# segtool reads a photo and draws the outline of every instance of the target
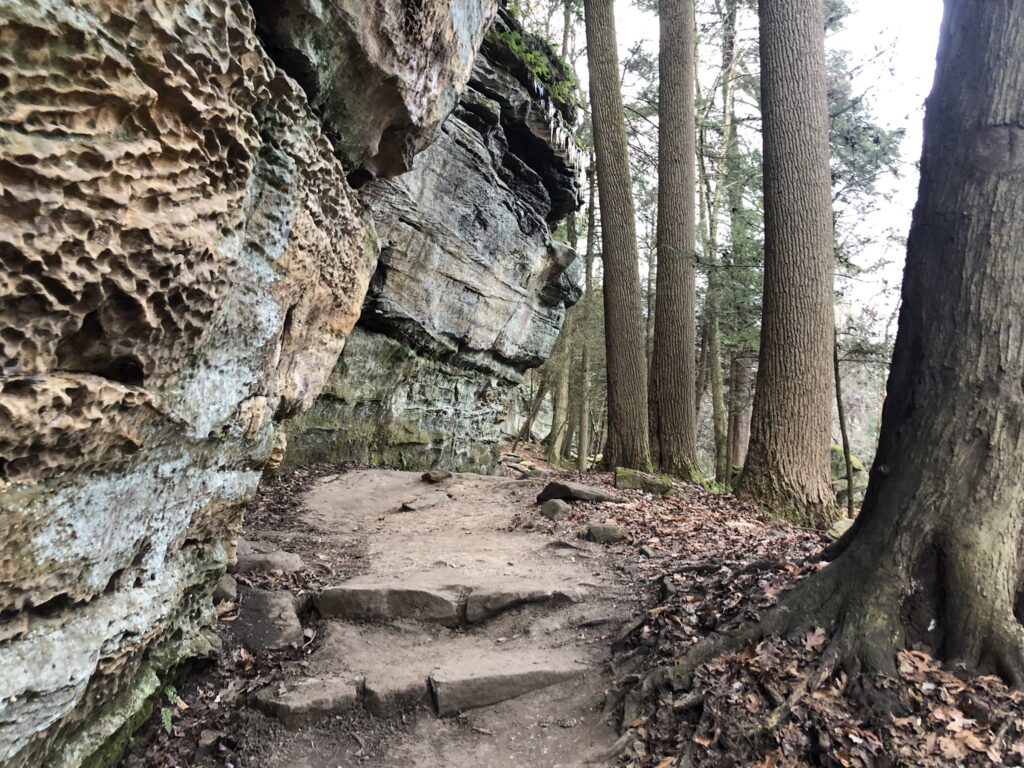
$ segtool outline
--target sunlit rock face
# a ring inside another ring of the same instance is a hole
[[[159,687],[159,676],[182,658],[211,650],[209,592],[230,555],[241,503],[254,491],[281,421],[311,406],[327,379],[358,316],[379,255],[378,235],[350,180],[398,173],[432,137],[464,85],[494,7],[492,0],[436,0],[370,3],[373,14],[356,13],[344,3],[254,3],[231,0],[0,0],[0,691],[0,763],[13,766],[72,765],[110,753]],[[333,36],[306,41],[290,25],[299,17],[330,22]],[[375,74],[370,80],[339,76],[336,64]],[[288,45],[317,51],[304,60]]]
[[[467,88],[434,143],[417,157],[410,173],[363,186],[359,196],[372,213],[381,243],[381,254],[355,334],[314,408],[289,425],[286,467],[318,461],[359,460],[407,468],[441,465],[454,469],[485,471],[493,466],[503,424],[522,372],[546,360],[563,321],[565,309],[580,297],[581,265],[574,251],[554,239],[551,229],[579,205],[580,160],[563,115],[496,33],[488,36]],[[516,23],[504,15],[498,22],[506,30]]]

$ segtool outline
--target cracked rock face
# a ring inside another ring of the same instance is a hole
[[[6,765],[79,765],[130,722],[167,668],[196,650],[213,615],[209,595],[231,554],[241,504],[254,490],[281,421],[313,404],[357,319],[380,246],[368,213],[347,180],[358,166],[389,176],[405,167],[389,159],[398,145],[405,160],[427,143],[464,83],[493,7],[493,0],[445,0],[372,3],[373,14],[356,14],[343,2],[266,4],[227,0],[9,0],[0,3],[0,617],[0,762]],[[352,24],[335,36],[308,42],[318,54],[306,61],[287,52],[283,18],[342,13]],[[377,75],[357,82],[337,76],[341,64]]]
[[[579,206],[579,159],[560,112],[531,86],[497,37],[489,36],[464,94],[434,143],[417,158],[413,170],[397,179],[373,182],[361,189],[361,198],[373,214],[381,240],[381,255],[355,335],[314,408],[290,426],[286,465],[352,459],[411,469],[440,465],[459,470],[488,470],[494,466],[500,433],[522,372],[545,361],[563,322],[565,310],[579,299],[581,268],[576,252],[555,240],[551,228]]]

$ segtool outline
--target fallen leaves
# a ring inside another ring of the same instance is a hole
[[[773,637],[712,660],[697,670],[693,692],[682,695],[650,690],[633,720],[642,724],[622,760],[632,768],[665,768],[676,765],[782,767],[817,766],[864,768],[1024,765],[1024,696],[991,677],[971,677],[945,668],[922,647],[899,653],[896,677],[820,674],[822,657],[834,649],[830,628],[815,627],[792,639]],[[798,581],[824,566],[814,557],[825,541],[815,532],[769,522],[732,497],[689,488],[684,496],[664,499],[644,498],[640,504],[616,511],[617,520],[637,542],[656,542],[660,558],[639,558],[627,568],[650,591],[651,607],[631,635],[636,648],[644,650],[647,668],[679,661],[691,646],[715,631],[758,618]],[[589,472],[585,480],[591,484],[604,476]]]

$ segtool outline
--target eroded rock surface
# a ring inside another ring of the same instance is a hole
[[[381,257],[356,331],[315,406],[290,427],[286,467],[316,461],[358,460],[411,469],[440,465],[457,470],[489,470],[495,465],[501,429],[523,370],[539,365],[549,354],[568,307],[579,299],[581,268],[575,252],[553,238],[551,228],[578,206],[580,165],[575,145],[568,140],[564,114],[540,92],[526,70],[496,34],[489,36],[455,112],[443,125],[436,141],[417,158],[412,171],[398,178],[367,184],[360,196],[373,213],[381,240]]]
[[[47,2],[0,2],[0,617],[0,763],[79,765],[125,727],[160,686],[159,676],[182,657],[204,650],[203,628],[212,620],[211,590],[232,556],[240,503],[254,491],[281,421],[311,405],[327,378],[359,314],[380,247],[366,208],[348,183],[355,168],[394,174],[431,138],[463,86],[494,0],[434,0],[364,4],[276,3],[271,14],[240,0],[55,0]],[[260,40],[296,14],[347,14],[349,26],[315,42],[316,55],[297,68],[284,38],[275,37],[269,53]],[[378,75],[355,82],[337,77],[334,61]]]

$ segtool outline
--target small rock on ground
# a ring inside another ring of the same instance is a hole
[[[255,694],[254,701],[256,707],[280,720],[286,727],[297,728],[315,721],[323,717],[352,709],[358,704],[362,679],[349,677],[306,679],[270,684]]]
[[[422,479],[427,482],[436,484],[452,477],[452,473],[446,470],[440,469],[433,469],[426,472],[422,475]]]
[[[418,511],[429,508],[448,501],[449,497],[447,493],[443,491],[434,491],[420,495],[409,501],[402,503],[401,511]]]
[[[230,570],[235,573],[266,572],[274,571],[291,572],[301,571],[305,569],[305,565],[300,555],[280,550],[266,552],[238,553],[236,564]]]
[[[224,574],[218,581],[214,588],[212,596],[215,603],[228,602],[233,602],[237,600],[238,592],[237,581],[229,574]]]
[[[232,625],[232,630],[241,643],[250,651],[257,652],[264,650],[280,650],[303,641],[303,630],[296,612],[294,599],[291,593],[286,591],[270,591],[255,589],[244,589],[241,594],[242,600],[237,619]]]
[[[625,500],[613,494],[598,488],[568,481],[552,481],[546,485],[537,498],[537,502],[541,503],[550,499],[574,500],[600,502],[625,503]]]
[[[571,505],[562,499],[550,499],[545,501],[541,509],[541,515],[550,520],[559,520],[567,518],[571,512]]]
[[[621,526],[609,523],[592,523],[587,526],[586,536],[589,540],[602,544],[611,544],[626,540],[628,537],[628,532]]]

